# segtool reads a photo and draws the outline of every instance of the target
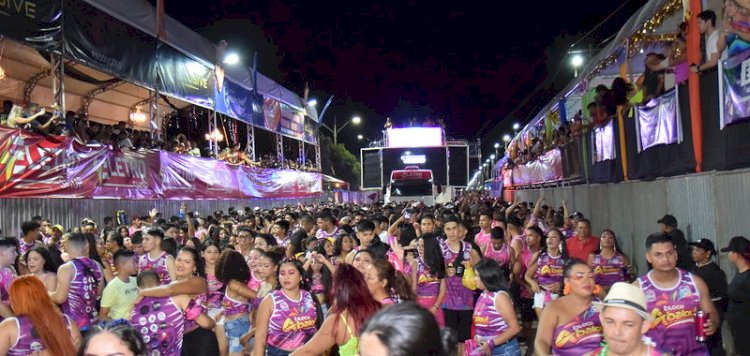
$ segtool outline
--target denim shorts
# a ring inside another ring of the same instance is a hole
[[[240,341],[241,337],[247,333],[250,329],[250,322],[247,316],[244,316],[237,319],[231,320],[225,320],[224,325],[225,330],[225,334],[227,337],[229,345],[229,352],[236,353],[243,351],[243,347]]]
[[[267,345],[266,347],[266,351],[265,356],[286,356],[290,355],[290,352],[288,351],[283,350],[271,345]]]
[[[514,338],[501,345],[497,345],[492,351],[491,356],[521,356],[521,351],[520,346],[517,339]]]

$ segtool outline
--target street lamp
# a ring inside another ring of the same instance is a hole
[[[520,124],[516,122],[517,123],[514,123],[512,127],[514,131],[518,131],[520,128]]]
[[[226,54],[223,60],[223,63],[229,65],[234,65],[239,63],[240,59],[238,54],[233,52],[229,52],[231,53]]]
[[[491,154],[490,157],[491,160],[495,160],[496,156],[495,154]]]
[[[497,149],[500,147],[500,143],[498,142],[497,141],[494,145],[494,148]]]
[[[354,116],[340,127],[338,127],[337,122],[337,118],[338,117],[334,116],[334,123],[333,128],[331,128],[325,124],[326,123],[321,122],[321,126],[332,132],[333,136],[334,145],[338,145],[337,137],[339,132],[350,123],[354,123],[356,125],[360,124],[362,121],[361,117],[357,116]]]
[[[503,141],[507,143],[508,142],[511,140],[511,136],[509,134],[505,134],[503,137]]]
[[[578,75],[578,69],[582,66],[584,62],[584,58],[581,54],[577,53],[574,53],[571,58],[570,62],[574,69],[574,76],[577,77]]]
[[[310,107],[315,107],[317,104],[317,100],[315,99],[310,99],[309,101],[308,99],[307,105]]]
[[[364,138],[363,135],[359,134],[358,136],[357,134],[357,139],[360,140],[362,140]]]

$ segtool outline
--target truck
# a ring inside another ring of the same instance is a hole
[[[390,181],[385,191],[384,200],[386,204],[392,202],[407,202],[418,201],[427,206],[431,206],[435,204],[435,197],[437,193],[437,188],[434,183],[432,170],[426,169],[421,169],[416,166],[408,166],[401,170],[392,170]]]

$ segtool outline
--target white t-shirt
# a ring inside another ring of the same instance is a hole
[[[714,30],[707,38],[706,43],[706,61],[709,61],[713,53],[718,53],[718,42],[720,34],[718,30]]]

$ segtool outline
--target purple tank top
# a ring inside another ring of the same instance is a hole
[[[324,294],[325,290],[325,287],[322,280],[322,274],[318,273],[314,273],[312,279],[311,288],[310,288],[312,293],[315,294]]]
[[[286,296],[282,290],[276,290],[271,293],[274,307],[269,321],[267,343],[280,349],[289,351],[297,349],[308,341],[313,335],[317,331],[316,326],[317,311],[311,294],[304,290],[300,290],[300,297],[298,301],[293,300]]]
[[[480,296],[474,309],[473,318],[473,324],[476,330],[476,334],[482,338],[493,337],[493,338],[503,333],[508,329],[508,325],[500,313],[495,306],[495,300],[498,294],[503,293],[508,294],[504,291],[492,292],[485,290]]]
[[[8,305],[9,299],[9,290],[10,286],[14,279],[15,275],[11,267],[2,267],[0,270],[0,301]]]
[[[182,311],[174,302],[171,298],[157,298],[145,297],[139,303],[135,304],[131,313],[130,323],[139,331],[149,350],[149,355],[181,355],[183,334],[185,329],[185,317]]]
[[[167,264],[167,252],[163,252],[156,260],[151,260],[148,253],[147,253],[139,258],[138,266],[140,272],[149,270],[153,270],[159,276],[161,284],[164,285],[171,283],[171,278],[168,271]]]
[[[19,316],[15,318],[18,330],[18,337],[16,342],[8,351],[7,356],[25,356],[35,354],[46,349],[41,340],[33,329],[33,326],[30,320],[25,316]],[[62,316],[68,332],[71,332],[71,320],[64,316]]]
[[[248,313],[249,309],[249,303],[245,301],[238,301],[228,296],[225,291],[222,302],[222,306],[224,309],[224,316],[228,317],[245,313]]]
[[[595,310],[593,306],[589,306],[585,311],[577,316],[572,320],[555,328],[553,334],[552,354],[563,356],[581,356],[599,348],[602,338],[602,328],[599,317],[599,313]]]
[[[22,239],[19,240],[19,255],[22,256],[26,254],[29,251],[33,249],[37,246],[38,242],[37,240],[32,241],[34,242],[28,243]]]
[[[507,268],[510,262],[510,255],[507,243],[503,245],[499,250],[495,250],[492,244],[493,243],[489,243],[485,251],[484,257],[496,261],[499,265]]]
[[[537,269],[535,273],[535,278],[540,285],[547,285],[557,283],[562,283],[563,279],[563,273],[564,261],[561,256],[553,257],[544,252],[538,257],[537,264]]]
[[[316,238],[319,240],[329,238],[336,238],[339,232],[339,228],[337,226],[330,234],[325,231],[326,230],[320,229],[316,234]]]
[[[625,281],[624,267],[625,267],[623,256],[619,253],[616,253],[612,258],[608,259],[600,254],[594,255],[592,266],[594,271],[596,284],[605,287],[611,287],[614,283]]]
[[[195,320],[202,314],[206,313],[207,309],[208,295],[209,294],[205,293],[199,295],[195,298],[191,300],[184,312],[185,316],[184,333],[187,333],[194,330],[198,328],[199,326]]]
[[[208,295],[206,298],[206,308],[211,309],[221,308],[221,303],[223,298],[223,294],[221,290],[224,284],[217,279],[215,275],[208,274],[207,277],[208,291]]]
[[[656,286],[650,278],[650,273],[643,277],[638,278],[640,285],[646,296],[647,306],[653,319],[650,330],[645,334],[662,349],[672,352],[677,355],[708,355],[706,345],[695,341],[694,315],[700,305],[700,296],[691,273],[678,269],[679,275],[677,284],[673,288],[665,289]]]
[[[62,305],[62,309],[63,313],[72,319],[76,324],[79,329],[90,325],[95,322],[98,316],[97,303],[99,281],[102,281],[102,272],[100,266],[95,262],[86,257],[80,257],[67,262],[72,265],[74,269],[74,276],[70,283],[70,287],[67,300]]]
[[[252,272],[250,274],[250,278],[247,285],[249,289],[254,290],[252,291],[258,292],[263,282],[264,281],[260,279],[256,279]],[[250,305],[251,309],[256,310],[259,306],[263,298],[259,295],[255,299],[250,300]]]
[[[417,259],[417,284],[416,291],[418,296],[425,297],[437,297],[439,293],[441,280],[430,272],[427,266],[422,259],[422,256]]]
[[[473,310],[473,292],[462,285],[462,276],[455,275],[451,277],[446,277],[446,295],[443,302],[442,307],[449,310]],[[457,259],[459,255],[459,251],[454,252],[449,247],[446,241],[441,240],[440,244],[446,265],[453,264]],[[461,241],[462,247],[463,261],[469,261],[471,258],[471,245]]]

